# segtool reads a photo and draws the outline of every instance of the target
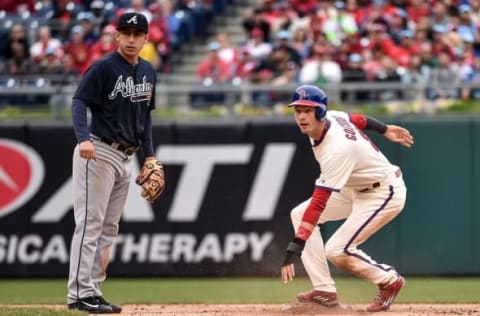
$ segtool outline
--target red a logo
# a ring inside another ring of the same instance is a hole
[[[30,147],[20,142],[12,140],[0,138],[0,218],[16,210],[21,206],[30,200],[30,199],[38,190],[44,178],[44,166],[41,157]]]

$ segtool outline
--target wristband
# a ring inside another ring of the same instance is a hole
[[[294,238],[294,240],[288,244],[287,248],[287,252],[291,252],[300,256],[302,251],[303,251],[305,245],[305,241],[301,239],[297,238]]]
[[[285,255],[282,265],[283,266],[293,263],[297,257],[300,257],[305,245],[305,241],[298,238],[295,238],[293,241],[288,244]]]
[[[367,122],[365,129],[369,130],[373,130],[381,134],[383,134],[385,133],[387,129],[387,125],[386,124],[371,117],[367,116],[366,118]]]

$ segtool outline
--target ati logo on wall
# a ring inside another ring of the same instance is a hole
[[[179,165],[183,166],[181,174],[174,192],[173,200],[167,213],[167,221],[172,222],[195,222],[197,218],[215,166],[222,165],[246,165],[250,162],[254,148],[254,144],[241,144],[237,145],[163,145],[158,147],[156,155],[165,166],[172,165]],[[272,219],[295,151],[295,144],[289,143],[272,143],[266,145],[254,178],[242,215],[242,221],[267,221]],[[32,217],[32,221],[36,223],[50,223],[60,221],[72,207],[72,180],[70,177],[40,208]],[[134,183],[134,177],[132,177],[129,191],[122,220],[126,222],[153,222],[154,214],[151,204],[141,197],[140,187]],[[135,164],[132,171],[134,175],[139,173],[139,165]],[[232,185],[235,185],[235,179],[232,179]]]
[[[0,139],[0,218],[18,209],[31,199],[38,190],[44,178],[44,167],[42,159],[33,149],[22,143],[12,140]]]

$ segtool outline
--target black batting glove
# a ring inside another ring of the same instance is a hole
[[[300,257],[305,245],[305,240],[300,239],[298,238],[294,238],[294,240],[288,244],[282,266],[284,266],[292,263]]]

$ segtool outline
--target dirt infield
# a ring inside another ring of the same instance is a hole
[[[271,304],[267,305],[261,304],[240,304],[228,305],[212,304],[208,305],[202,304],[186,304],[150,305],[124,305],[123,310],[121,315],[128,316],[153,316],[157,315],[180,316],[201,316],[205,315],[224,316],[245,316],[249,315],[262,316],[315,315],[368,315],[372,314],[363,311],[367,305],[359,305],[345,306],[333,308],[325,308],[317,305],[305,303],[295,303],[293,304]],[[404,316],[409,315],[413,316],[448,315],[480,315],[480,304],[475,305],[455,304],[394,304],[389,311],[374,314],[380,316],[385,315],[394,316],[399,315]]]
[[[480,304],[393,304],[388,312],[370,313],[363,311],[367,305],[354,305],[331,308],[326,308],[316,304],[306,303],[293,303],[291,304],[179,304],[148,304],[122,305],[123,310],[121,314],[114,314],[121,316],[210,316],[279,316],[300,315],[304,316],[315,315],[349,315],[402,316],[416,316],[420,315],[424,316],[441,315],[480,315]],[[15,308],[37,307],[50,308],[57,310],[61,310],[67,308],[63,305],[0,305]]]

